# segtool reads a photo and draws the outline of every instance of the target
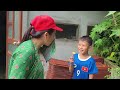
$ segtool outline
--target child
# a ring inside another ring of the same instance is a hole
[[[90,55],[89,57],[88,51],[92,45],[92,40],[91,38],[87,36],[84,36],[80,38],[78,44],[78,52],[80,53],[76,54],[73,54],[73,58],[70,58],[69,62],[70,62],[69,70],[72,74],[73,72],[73,76],[72,79],[93,79],[93,74],[99,73],[98,72],[98,67],[97,69],[95,61]]]

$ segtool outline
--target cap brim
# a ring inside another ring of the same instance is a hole
[[[63,31],[63,29],[57,26],[54,26],[53,29],[59,31]]]

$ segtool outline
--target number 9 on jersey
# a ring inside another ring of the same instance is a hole
[[[79,76],[80,72],[80,70],[77,70],[77,76]]]

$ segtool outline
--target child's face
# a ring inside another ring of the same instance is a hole
[[[88,51],[90,47],[88,42],[86,41],[79,40],[78,45],[78,49],[79,53],[83,55],[88,54]]]

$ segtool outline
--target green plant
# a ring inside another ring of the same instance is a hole
[[[116,11],[108,11],[110,12],[106,15],[104,20],[100,23],[96,25],[95,25],[90,34],[91,39],[92,37],[93,43],[93,49],[95,54],[97,55],[108,59],[115,63],[116,65],[120,66],[120,12]]]
[[[110,74],[105,76],[106,79],[120,79],[120,68],[112,68],[110,69],[109,67],[108,72],[109,70]]]

